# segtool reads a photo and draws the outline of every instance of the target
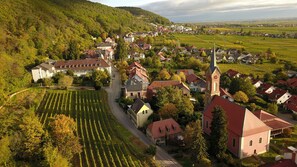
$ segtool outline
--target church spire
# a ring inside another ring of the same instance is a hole
[[[213,52],[211,56],[211,60],[210,67],[211,71],[213,72],[217,66],[216,61],[216,53],[215,44],[214,42]]]

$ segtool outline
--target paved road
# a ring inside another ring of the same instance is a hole
[[[123,126],[127,129],[134,135],[140,139],[144,144],[148,145],[153,144],[143,133],[136,128],[130,120],[129,118],[123,111],[115,100],[116,99],[120,97],[121,85],[119,73],[114,69],[113,68],[113,73],[115,76],[112,81],[112,83],[110,87],[105,89],[108,93],[108,102],[110,106],[111,110],[114,115]],[[176,161],[166,152],[161,148],[157,146],[157,151],[156,158],[157,162],[162,166],[178,167],[182,166]]]

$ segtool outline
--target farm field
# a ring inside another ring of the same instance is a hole
[[[282,34],[284,32],[289,34],[293,34],[297,32],[297,27],[268,27],[250,26],[244,26],[240,27],[230,27],[220,28],[222,27],[214,28],[207,28],[204,30],[211,30],[228,31],[237,31],[237,32],[241,31],[241,29],[245,32],[251,31],[252,32],[266,33],[275,34]]]
[[[180,43],[184,43],[188,44],[193,45],[199,48],[211,48],[213,45],[213,41],[217,45],[224,48],[238,48],[236,49],[244,48],[248,51],[254,53],[261,53],[265,52],[270,47],[276,54],[278,59],[286,60],[297,64],[297,39],[272,38],[257,37],[247,36],[225,35],[201,35],[179,34],[174,34],[174,37],[179,40]],[[242,42],[242,44],[235,44],[236,40]]]
[[[74,166],[87,167],[89,166],[94,167],[139,167],[147,165],[145,161],[140,161],[145,158],[138,148],[131,144],[131,134],[119,124],[110,111],[107,100],[107,93],[104,91],[88,91],[84,90],[78,91],[56,90],[48,90],[45,94],[43,99],[40,104],[40,107],[36,110],[41,122],[45,127],[48,123],[50,118],[57,114],[63,114],[71,117],[77,122],[78,136],[80,137],[83,148],[82,153],[77,156],[74,161]]]

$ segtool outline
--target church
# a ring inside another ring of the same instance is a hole
[[[221,72],[216,63],[215,48],[214,50],[211,59],[210,67],[206,73],[206,81],[205,104],[205,109],[203,113],[203,130],[206,134],[210,135],[211,129],[210,129],[212,118],[212,112],[215,107],[220,107],[225,111],[227,120],[228,140],[227,147],[230,152],[240,159],[251,156],[255,154],[259,154],[267,152],[269,149],[269,147],[271,128],[264,123],[249,110],[220,96],[220,80]]]

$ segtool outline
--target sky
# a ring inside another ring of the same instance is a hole
[[[140,0],[90,0],[92,1],[101,3],[110,6],[114,7],[121,6],[129,6],[140,7],[146,10],[156,13],[169,19],[174,22],[180,23],[184,22],[195,22],[193,23],[202,22],[231,21],[244,21],[281,18],[297,18],[297,0],[148,0],[144,1]]]

